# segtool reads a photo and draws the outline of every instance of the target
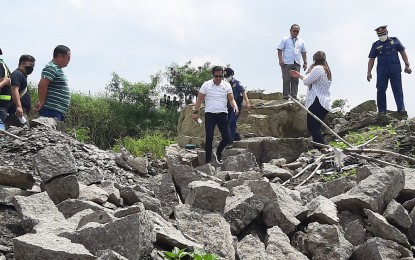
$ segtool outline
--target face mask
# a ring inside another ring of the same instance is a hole
[[[379,35],[379,39],[381,42],[385,42],[387,40],[388,36],[386,35],[381,35],[380,37]]]
[[[34,68],[34,66],[26,66],[25,69],[27,75],[29,75],[33,72]]]
[[[228,82],[230,82],[231,81],[233,77],[231,76],[228,77],[224,79]]]

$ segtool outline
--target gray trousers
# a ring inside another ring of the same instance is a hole
[[[280,68],[282,68],[283,88],[283,96],[284,98],[288,98],[288,94],[289,95],[294,98],[297,99],[298,87],[299,82],[299,78],[291,77],[289,73],[290,70],[295,70],[299,72],[301,67],[300,64],[295,63],[293,64],[285,64]]]

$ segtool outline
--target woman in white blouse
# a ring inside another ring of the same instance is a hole
[[[303,80],[304,85],[308,86],[305,105],[308,110],[323,121],[331,108],[330,101],[330,87],[332,79],[331,71],[327,62],[325,53],[322,51],[318,51],[313,56],[313,63],[304,76],[294,70],[289,71],[292,77],[297,77]],[[321,123],[309,114],[307,114],[307,127],[311,135],[314,142],[324,144],[324,138],[321,133]]]

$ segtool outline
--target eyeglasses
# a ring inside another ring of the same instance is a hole
[[[300,31],[298,30],[293,30],[294,33],[298,33]]]
[[[223,75],[212,75],[216,78],[223,78]]]

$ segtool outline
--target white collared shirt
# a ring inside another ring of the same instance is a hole
[[[294,64],[294,62],[301,64],[302,54],[307,52],[306,47],[304,41],[300,38],[298,37],[294,38],[290,36],[285,36],[287,37],[283,37],[277,48],[278,50],[282,50],[283,54],[283,60],[284,64]]]
[[[331,111],[330,88],[331,82],[328,78],[322,65],[317,65],[307,74],[303,77],[303,81],[304,85],[309,86],[306,97],[305,107],[308,108],[312,105],[316,97],[318,97],[320,103],[327,111]],[[311,85],[311,90],[310,88]]]
[[[205,95],[205,112],[214,113],[223,113],[223,112],[227,113],[227,107],[228,93],[232,93],[232,89],[231,85],[227,82],[222,79],[220,85],[215,85],[212,78],[211,80],[205,81],[200,88],[199,92]]]

